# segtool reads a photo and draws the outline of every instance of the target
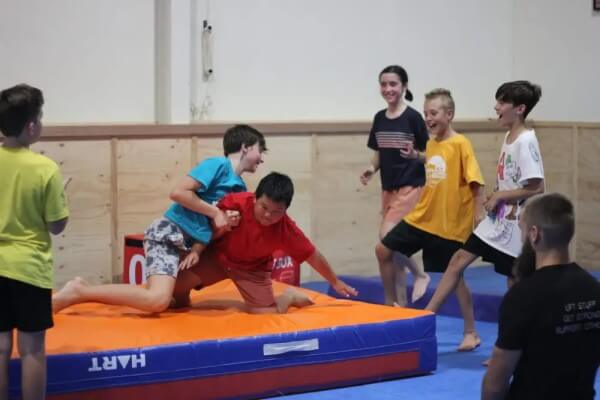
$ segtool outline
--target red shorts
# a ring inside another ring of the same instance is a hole
[[[255,308],[275,307],[275,299],[272,286],[271,271],[259,270],[247,270],[223,267],[218,261],[212,249],[208,248],[203,251],[200,261],[193,271],[200,279],[203,286],[209,286],[225,279],[231,279],[234,283],[242,296],[247,306]]]

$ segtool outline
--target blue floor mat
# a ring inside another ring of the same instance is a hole
[[[283,398],[293,400],[362,400],[369,399],[386,400],[409,399],[428,400],[467,399],[479,399],[482,380],[486,369],[480,364],[490,356],[497,333],[497,324],[486,322],[477,322],[477,329],[483,341],[482,346],[473,352],[465,353],[456,352],[456,347],[462,338],[462,320],[457,318],[438,316],[437,321],[438,353],[438,369],[432,374],[421,376],[329,390],[285,396]],[[595,387],[598,396],[600,392],[600,377],[597,376]]]
[[[495,273],[492,266],[468,267],[464,273],[466,284],[471,290],[476,321],[497,322],[499,308],[503,297],[507,289],[507,277]],[[366,276],[343,275],[339,278],[357,289],[359,293],[356,300],[379,304],[384,303],[383,288],[379,276]],[[430,273],[431,279],[427,292],[421,299],[413,304],[409,302],[408,307],[422,309],[426,307],[442,277],[442,273]],[[462,317],[456,296],[452,294],[438,311],[439,315]],[[412,291],[412,285],[407,286],[408,299],[410,299]],[[338,295],[329,287],[328,294],[334,297]],[[600,281],[600,272],[594,272],[593,275]],[[323,286],[315,286],[314,290],[321,290]]]

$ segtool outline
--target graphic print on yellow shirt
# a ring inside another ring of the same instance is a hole
[[[464,135],[457,134],[441,142],[431,138],[426,145],[426,184],[418,204],[412,212],[405,217],[405,221],[417,228],[443,238],[464,243],[473,230],[473,217],[474,201],[469,183],[474,182],[484,185],[481,172],[470,141]]]

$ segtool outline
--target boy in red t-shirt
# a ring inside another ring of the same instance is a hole
[[[232,279],[244,299],[245,305],[244,310],[253,313],[285,313],[290,306],[302,306],[313,304],[308,297],[298,290],[289,287],[282,296],[274,297],[271,278],[272,256],[274,251],[280,249],[299,262],[305,261],[325,278],[338,293],[346,297],[358,295],[356,290],[337,278],[328,262],[286,213],[294,193],[293,183],[288,176],[273,172],[260,181],[255,194],[246,192],[229,194],[220,201],[218,207],[224,210],[231,210],[239,212],[239,224],[208,247],[206,251],[198,256],[199,261],[194,267],[181,271],[177,279],[174,295],[176,306],[188,306],[190,289],[200,286],[208,286],[227,278]]]

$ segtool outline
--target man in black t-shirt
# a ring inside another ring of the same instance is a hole
[[[595,377],[600,361],[600,282],[576,264],[570,261],[568,246],[574,232],[574,216],[572,203],[565,197],[558,194],[547,194],[531,199],[527,204],[519,222],[523,237],[523,250],[515,265],[515,274],[519,282],[511,288],[504,298],[501,306],[498,337],[488,369],[483,381],[482,396],[483,400],[502,399],[570,399],[593,399]]]

